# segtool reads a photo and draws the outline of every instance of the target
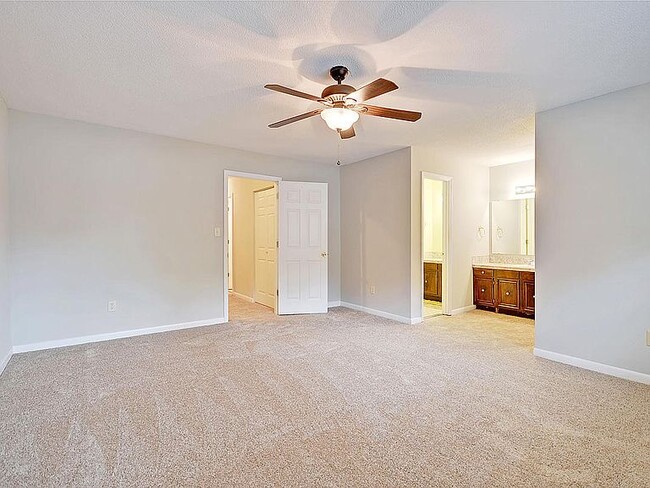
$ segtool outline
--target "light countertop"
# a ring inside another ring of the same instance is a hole
[[[473,267],[478,268],[506,269],[516,270],[521,271],[528,271],[535,272],[535,266],[526,264],[517,264],[495,263],[482,263],[480,264],[473,264]]]

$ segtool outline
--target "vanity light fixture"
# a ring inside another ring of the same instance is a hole
[[[517,195],[534,194],[535,192],[535,186],[533,185],[525,185],[523,186],[516,186],[515,189],[515,194]]]

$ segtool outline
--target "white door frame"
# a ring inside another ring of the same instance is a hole
[[[223,213],[224,231],[222,234],[227,240],[228,232],[228,218],[227,214],[228,196],[228,181],[229,177],[237,177],[244,178],[277,182],[282,181],[281,177],[230,170],[224,170],[223,185]],[[228,275],[228,247],[224,239],[223,252],[223,291],[224,321],[229,322],[229,316]]]
[[[232,268],[233,258],[232,254],[233,238],[232,240],[233,232],[233,211],[234,199],[232,199],[230,195],[227,195],[227,202],[228,207],[227,212],[227,224],[224,230],[224,235],[227,240],[228,266],[227,270],[228,272],[228,288],[229,290],[233,289],[234,283],[232,272],[231,274]]]
[[[423,231],[424,223],[424,184],[426,179],[440,181],[443,183],[443,247],[442,280],[442,309],[444,315],[451,315],[452,308],[451,303],[452,260],[451,232],[452,214],[452,185],[453,181],[452,177],[423,171],[421,175],[420,216],[420,311],[420,317],[424,317],[423,303],[424,283],[423,271],[424,265],[424,235]]]

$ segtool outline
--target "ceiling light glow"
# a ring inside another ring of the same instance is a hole
[[[345,108],[327,108],[320,113],[322,118],[332,130],[339,130],[344,131],[349,129],[359,118],[359,113],[355,111]]]

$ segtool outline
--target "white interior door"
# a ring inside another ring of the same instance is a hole
[[[328,248],[327,183],[322,183],[280,181],[279,186],[279,247],[278,314],[326,313],[328,302]]]
[[[255,246],[255,282],[254,297],[255,301],[272,308],[276,309],[277,285],[277,207],[276,187],[254,192],[255,220],[255,230],[254,234]]]

